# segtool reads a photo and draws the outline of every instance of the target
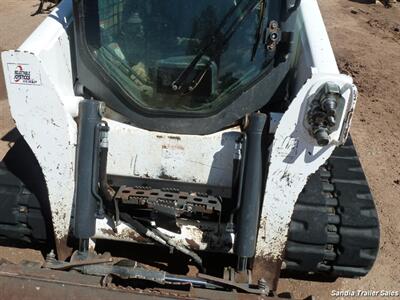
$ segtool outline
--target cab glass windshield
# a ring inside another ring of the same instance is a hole
[[[124,93],[128,99],[146,110],[191,113],[211,113],[229,104],[239,94],[251,85],[265,70],[271,60],[265,45],[265,33],[261,30],[267,26],[268,14],[265,1],[243,0],[118,0],[87,1],[85,14],[86,36],[88,46],[93,58],[101,68],[103,73],[110,77]]]

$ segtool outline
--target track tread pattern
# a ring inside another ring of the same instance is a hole
[[[0,162],[0,235],[0,239],[6,240],[10,240],[28,243],[44,243],[46,240],[46,233],[44,220],[40,204],[35,195],[30,192],[18,178],[9,171],[3,162]]]
[[[310,274],[322,273],[331,277],[357,277],[366,275],[373,265],[377,256],[379,245],[379,222],[374,202],[359,160],[351,138],[350,137],[344,146],[336,149],[327,163],[315,174],[311,176],[308,183],[300,196],[296,205],[289,230],[285,261],[287,270],[297,273]]]

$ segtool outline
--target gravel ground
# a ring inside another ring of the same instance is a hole
[[[395,4],[389,10],[380,4],[367,4],[360,0],[319,0],[321,8],[338,62],[342,72],[352,75],[359,88],[360,93],[359,102],[352,129],[352,134],[364,168],[376,201],[381,224],[381,242],[379,258],[369,275],[361,279],[340,279],[333,283],[322,283],[288,280],[282,280],[279,287],[283,291],[291,291],[298,297],[313,294],[319,299],[342,299],[331,296],[332,291],[359,290],[400,290],[400,269],[397,264],[399,260],[398,250],[400,245],[399,235],[400,231],[400,224],[397,220],[400,212],[400,207],[398,203],[400,191],[400,99],[399,95],[400,69],[400,4]],[[37,7],[37,0],[0,0],[0,50],[14,49],[20,45],[29,34],[43,19],[45,15],[30,17]],[[0,77],[0,136],[4,135],[13,125],[8,109],[3,81]],[[27,249],[0,247],[0,256],[16,262],[22,259],[41,259],[40,253]],[[8,145],[0,142],[0,160],[7,150]],[[363,297],[363,299],[377,299],[374,297]]]

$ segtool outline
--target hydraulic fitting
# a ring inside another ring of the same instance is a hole
[[[310,104],[310,108],[307,115],[307,121],[310,128],[310,132],[320,146],[325,146],[329,144],[330,140],[330,134],[333,128],[336,124],[338,102],[341,98],[340,86],[335,83],[331,82],[327,82],[322,86],[316,94],[316,96]]]

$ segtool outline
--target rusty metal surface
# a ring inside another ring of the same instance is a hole
[[[69,270],[73,268],[88,265],[92,265],[108,263],[115,263],[119,261],[119,259],[113,259],[109,253],[106,253],[102,255],[97,255],[92,252],[88,254],[92,256],[82,260],[79,256],[78,251],[75,251],[71,257],[70,261],[68,262],[63,261],[54,259],[51,254],[47,255],[45,265],[44,263],[44,268],[55,270]]]
[[[205,299],[228,300],[256,300],[283,299],[275,295],[271,296],[253,295],[242,293],[220,291],[200,289],[191,289],[187,291],[169,290],[158,288],[146,289],[120,288],[115,286],[112,288],[101,288],[101,278],[92,276],[84,275],[74,272],[68,272],[42,269],[38,267],[27,265],[17,265],[0,262],[0,299],[17,300],[38,299],[42,300],[65,299],[71,300],[86,299],[97,299],[101,300],[112,299],[120,299],[118,300],[133,299],[143,300],[152,299]]]
[[[269,293],[268,289],[259,290],[258,287],[253,288],[249,287],[249,285],[248,284],[240,283],[233,281],[215,277],[209,275],[203,274],[199,274],[198,276],[199,278],[208,280],[225,285],[232,287],[239,291],[242,291],[250,293],[254,293],[259,295],[263,295]]]
[[[260,257],[256,257],[253,267],[252,272],[253,281],[256,282],[261,279],[264,279],[269,287],[273,290],[277,290],[278,282],[280,277],[282,262],[282,260],[277,260]]]
[[[68,246],[67,240],[68,240],[67,236],[66,236],[62,238],[58,238],[56,234],[55,237],[55,243],[57,256],[59,260],[64,260],[71,256],[73,251],[73,249],[72,248]]]

